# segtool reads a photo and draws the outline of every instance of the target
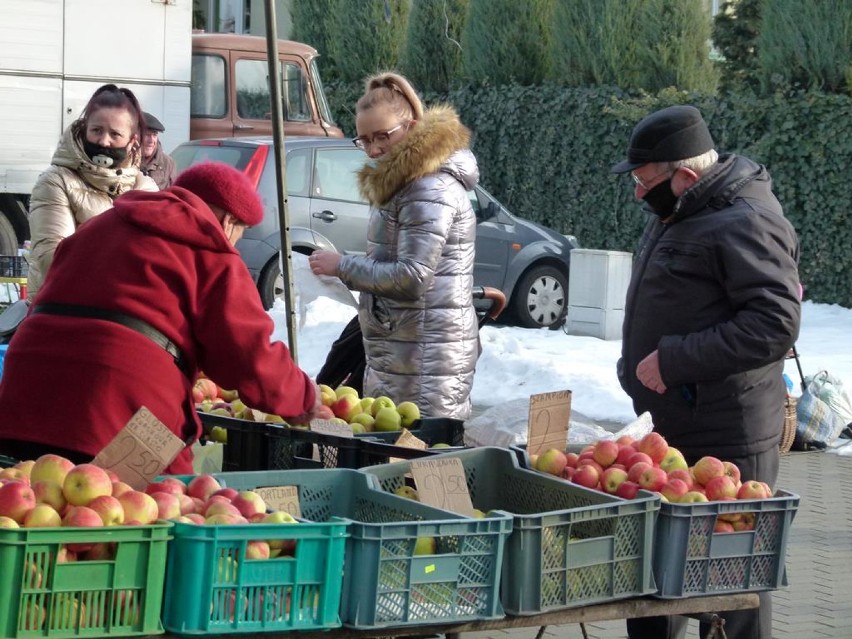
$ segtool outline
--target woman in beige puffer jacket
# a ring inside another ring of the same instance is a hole
[[[95,92],[83,112],[83,116],[66,129],[52,159],[51,166],[40,175],[33,189],[30,206],[31,251],[29,257],[28,287],[31,299],[35,297],[47,273],[57,246],[61,240],[74,233],[79,225],[111,208],[119,195],[134,189],[153,191],[159,190],[153,180],[140,172],[140,141],[144,134],[144,119],[138,102],[131,91],[106,84]]]

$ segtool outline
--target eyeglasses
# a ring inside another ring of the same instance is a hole
[[[384,144],[388,142],[392,134],[404,127],[408,125],[408,122],[403,122],[392,128],[382,132],[381,131],[374,134],[371,137],[367,136],[361,136],[355,137],[352,141],[355,146],[362,150],[366,150],[366,148],[375,144]]]
[[[633,173],[631,171],[631,177],[635,185],[640,187],[647,191],[652,187],[647,187],[645,182],[652,182],[661,176],[667,173],[675,173],[671,169],[667,169],[659,173],[644,181],[639,178]]]

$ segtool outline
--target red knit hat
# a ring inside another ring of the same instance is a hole
[[[179,174],[173,185],[189,190],[210,205],[221,207],[247,226],[255,226],[263,220],[264,214],[263,204],[254,187],[245,174],[222,162],[205,162],[191,166]]]

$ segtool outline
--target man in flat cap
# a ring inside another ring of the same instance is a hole
[[[154,116],[147,112],[143,112],[147,130],[143,140],[141,170],[155,181],[160,190],[167,188],[176,180],[176,166],[174,160],[165,152],[159,139],[159,134],[165,131],[164,125]]]
[[[786,388],[782,377],[785,357],[797,338],[800,322],[800,294],[797,266],[799,252],[797,236],[771,189],[771,179],[765,168],[742,156],[717,153],[709,130],[699,111],[691,106],[672,106],[648,115],[633,128],[626,159],[611,167],[614,173],[631,173],[637,199],[644,201],[648,220],[638,248],[626,300],[622,352],[617,371],[623,388],[632,399],[636,413],[651,412],[655,429],[692,464],[707,455],[734,462],[741,471],[741,480],[765,481],[772,487],[777,478]],[[725,613],[727,636],[731,639],[771,639],[770,593],[762,593],[760,609]],[[628,620],[629,639],[664,639],[684,636],[686,619],[675,617]]]

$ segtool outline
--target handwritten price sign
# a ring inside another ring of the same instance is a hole
[[[136,489],[142,489],[156,477],[169,465],[185,446],[184,442],[174,434],[145,407],[141,407],[124,427],[107,446],[95,456],[93,463],[105,469],[114,471],[120,479]]]
[[[429,505],[468,516],[474,516],[474,511],[469,492],[463,465],[460,459],[455,458],[447,459],[427,459],[412,461],[410,467],[420,501]]]
[[[269,508],[274,511],[286,511],[294,517],[301,517],[300,504],[298,490],[296,486],[259,487],[255,490],[264,500]]]
[[[572,394],[570,390],[559,391],[534,395],[530,397],[528,428],[528,451],[529,455],[538,454],[552,448],[565,449],[567,445],[571,408],[571,398]]]

